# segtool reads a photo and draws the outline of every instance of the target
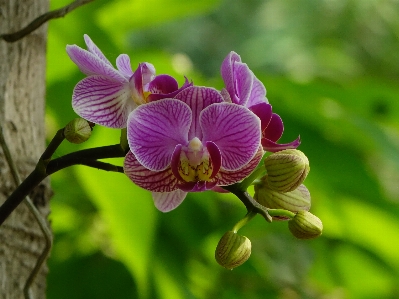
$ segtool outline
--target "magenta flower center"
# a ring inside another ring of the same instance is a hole
[[[213,169],[208,150],[203,146],[201,141],[196,137],[189,142],[188,147],[183,147],[180,154],[180,159],[178,167],[178,171],[182,179],[187,182],[210,181],[210,178],[213,172]]]

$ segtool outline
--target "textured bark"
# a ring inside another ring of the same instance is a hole
[[[33,169],[44,148],[44,118],[46,38],[47,29],[46,25],[13,44],[0,40],[0,123],[3,127],[5,136],[22,178],[26,177]],[[23,288],[28,277],[44,247],[45,240],[33,216],[23,202],[10,216],[0,228],[0,298],[23,298]],[[27,25],[32,20],[48,10],[48,0],[0,0],[0,33],[8,33],[16,31]],[[5,200],[15,187],[7,164],[0,147],[0,204]],[[42,214],[47,216],[48,212],[49,187],[44,183],[34,190],[31,195],[32,200]],[[45,298],[47,266],[44,266],[36,279],[32,289],[33,298]]]

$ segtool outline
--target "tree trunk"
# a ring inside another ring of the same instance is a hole
[[[33,169],[44,148],[45,142],[44,128],[45,92],[45,62],[47,31],[47,26],[45,25],[15,43],[10,43],[0,40],[0,123],[3,127],[4,133],[13,158],[18,167],[22,179],[26,177]],[[23,202],[10,216],[0,228],[0,298],[24,298],[23,291],[25,283],[45,245],[45,240],[35,219]],[[19,30],[35,18],[48,10],[49,0],[0,0],[0,33],[10,33]],[[0,146],[0,205],[16,187]],[[47,184],[43,183],[32,192],[31,199],[45,218],[49,214],[48,202],[50,190]],[[47,266],[43,266],[32,287],[33,298],[45,298]]]

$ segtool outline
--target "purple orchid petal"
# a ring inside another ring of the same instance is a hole
[[[227,190],[222,188],[223,187],[218,186],[214,186],[216,187],[212,188],[212,191],[220,193],[228,193],[231,192]]]
[[[281,117],[277,114],[273,113],[271,117],[270,121],[263,133],[262,137],[270,140],[275,142],[279,140],[281,137],[283,133],[284,129],[283,123]]]
[[[230,52],[223,62],[221,68],[221,74],[232,102],[236,104],[242,105],[246,105],[248,101],[252,91],[253,87],[254,76],[252,72],[248,67],[247,64],[241,62],[241,58],[238,54],[234,52]]]
[[[258,117],[245,107],[239,105],[228,103],[217,103],[209,106],[202,111],[200,115],[200,123],[203,133],[203,144],[207,141],[211,141],[215,143],[219,149],[222,155],[222,168],[231,171],[239,169],[249,162],[253,158],[259,147],[261,136],[260,121]]]
[[[253,85],[254,76],[252,72],[245,63],[237,62],[233,65],[234,68],[233,73],[234,71],[235,85],[235,97],[230,94],[232,98],[233,103],[241,105],[246,106],[250,96]]]
[[[207,107],[214,103],[222,103],[223,99],[219,92],[215,89],[206,87],[202,87],[192,86],[194,87],[189,87],[180,92],[175,98],[180,100],[187,104],[191,108],[192,114],[192,123],[188,135],[188,139],[190,140],[195,137],[199,138],[201,140],[203,135],[202,130],[199,124],[199,118],[202,111]]]
[[[183,179],[180,174],[179,171],[180,160],[180,156],[182,148],[182,146],[183,145],[179,144],[175,147],[175,149],[172,155],[171,164],[171,168],[172,172],[177,179],[179,181],[183,181]]]
[[[137,185],[142,188],[155,192],[169,192],[173,191],[177,189],[177,180],[173,174],[170,168],[168,168],[162,171],[152,171],[146,168],[139,163],[131,151],[129,151],[125,158],[124,163],[124,170],[126,175]]]
[[[128,84],[119,83],[102,76],[90,76],[80,81],[74,88],[72,99],[72,105],[75,112],[80,116],[85,119],[98,124],[113,128],[125,128],[129,113],[136,107],[130,97],[130,92]]]
[[[213,169],[210,179],[213,179],[219,171],[221,166],[221,163],[222,159],[220,150],[214,142],[209,141],[205,143],[210,156]]]
[[[148,91],[152,93],[159,94],[168,94],[173,92],[177,90],[178,88],[178,84],[176,80],[172,77],[168,75],[160,75],[153,78],[155,79],[151,81],[148,86]]]
[[[76,64],[83,73],[89,76],[92,75],[101,75],[106,77],[112,80],[122,83],[127,81],[127,79],[110,65],[99,58],[94,54],[83,49],[75,45],[68,45],[66,49],[68,54],[73,62]]]
[[[148,102],[153,101],[159,100],[165,98],[173,98],[179,93],[183,90],[189,87],[193,86],[193,83],[188,81],[187,77],[186,79],[185,77],[185,82],[182,86],[182,87],[169,93],[165,94],[159,93],[161,94],[154,93],[150,94],[147,99]]]
[[[230,95],[231,101],[235,101],[236,96],[235,94],[235,90],[236,84],[235,86],[234,68],[233,66],[235,62],[241,62],[241,60],[240,56],[236,53],[232,51],[227,56],[222,63],[221,68],[221,74],[226,87],[226,89]]]
[[[133,73],[132,68],[131,70],[130,58],[129,56],[125,54],[122,54],[118,56],[116,60],[116,64],[119,71],[123,76],[129,80]]]
[[[232,103],[232,101],[229,93],[226,88],[222,88],[221,92],[220,93],[223,98],[225,102]]]
[[[220,170],[216,177],[218,185],[223,186],[230,185],[238,182],[249,176],[252,172],[257,166],[261,160],[262,156],[263,156],[264,152],[261,146],[260,146],[254,157],[243,167],[237,170],[233,171],[227,171],[223,169]],[[216,190],[214,191],[221,192],[217,190]]]
[[[258,116],[261,121],[261,128],[262,132],[266,129],[270,122],[272,117],[272,109],[271,105],[264,102],[263,103],[259,103],[255,105],[250,107],[249,109]]]
[[[155,67],[150,63],[145,62],[140,64],[139,67],[141,67],[142,76],[143,80],[143,85],[149,84],[154,78],[155,76]]]
[[[95,44],[87,34],[84,34],[84,39],[89,52],[90,52],[96,56],[98,58],[110,66],[113,67],[110,61],[106,58],[102,52]]]
[[[262,138],[261,143],[263,147],[264,150],[270,152],[276,152],[287,149],[295,149],[299,146],[301,142],[300,137],[297,138],[297,139],[289,143],[283,144],[278,144],[275,142],[265,138]]]
[[[182,181],[177,185],[178,187],[178,188],[186,192],[194,192],[192,191],[196,189],[197,182],[188,182]]]
[[[266,91],[265,87],[261,81],[254,76],[253,79],[253,84],[250,96],[248,101],[246,105],[249,109],[250,108],[255,105],[262,103],[268,103],[268,101],[266,97]]]
[[[170,166],[173,153],[177,144],[187,145],[188,141],[187,137],[189,128],[192,120],[192,114],[190,108],[184,103],[175,99],[164,99],[159,101],[151,102],[147,104],[138,106],[129,116],[128,123],[128,133],[127,131],[129,145],[131,150],[139,162],[145,167],[154,171],[160,171],[165,169]]]
[[[185,198],[187,194],[188,193],[178,189],[172,192],[161,193],[153,192],[152,195],[154,202],[155,205],[157,209],[163,212],[168,212],[176,208],[182,203]]]
[[[143,79],[142,64],[139,64],[138,68],[135,71],[129,80],[131,87],[132,92],[132,96],[135,101],[135,102],[144,104],[145,102],[144,96],[143,93],[144,92],[143,87]]]
[[[210,190],[216,186],[216,181],[206,181],[208,182],[202,181],[199,181],[195,182],[185,182],[178,185],[178,187],[182,190],[186,192],[201,192],[205,191]]]

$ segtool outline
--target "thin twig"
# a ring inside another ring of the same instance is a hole
[[[48,21],[52,19],[63,17],[74,9],[91,2],[95,0],[77,0],[72,3],[59,9],[48,12],[36,18],[32,22],[22,29],[16,32],[7,34],[1,34],[0,37],[1,38],[8,42],[14,42],[20,39],[29,34],[35,30]]]
[[[30,290],[31,286],[40,270],[43,264],[47,258],[50,252],[53,242],[52,238],[52,234],[45,220],[37,209],[32,202],[28,195],[24,200],[29,209],[34,216],[45,238],[46,243],[44,248],[42,252],[36,262],[35,266],[32,270],[25,284],[24,289],[24,295],[26,299],[31,299],[32,297]],[[12,157],[4,136],[2,127],[0,125],[0,143],[2,147],[4,155],[11,171],[14,181],[17,186],[21,184],[21,179],[18,172],[17,168]]]
[[[124,173],[124,171],[123,167],[109,163],[104,162],[95,160],[86,160],[88,161],[82,160],[80,163],[80,165],[82,165],[94,168],[101,170],[112,172],[115,172]]]

